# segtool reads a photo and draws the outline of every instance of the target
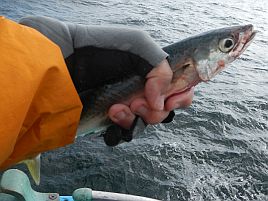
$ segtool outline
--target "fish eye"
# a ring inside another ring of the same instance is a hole
[[[234,46],[234,44],[235,44],[233,39],[231,38],[226,38],[219,41],[219,48],[222,52],[226,53],[230,51]]]

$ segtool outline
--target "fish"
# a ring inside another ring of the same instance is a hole
[[[170,100],[176,100],[177,97],[188,91],[193,87],[202,82],[207,82],[224,69],[229,64],[239,57],[247,48],[253,40],[257,32],[254,30],[253,25],[249,25],[228,27],[216,29],[187,38],[162,48],[169,55],[167,59],[173,72],[171,86],[165,95],[165,101]],[[146,79],[134,74],[130,74],[120,81],[81,93],[79,95],[83,104],[83,109],[79,125],[77,130],[76,137],[83,136],[88,136],[92,139],[100,136],[105,137],[108,129],[113,136],[117,132],[112,121],[108,118],[108,110],[113,104],[120,103],[124,103],[143,91]],[[40,154],[37,157],[23,161],[27,166],[36,184],[40,183]],[[142,132],[147,125],[137,116],[130,132]],[[125,139],[126,142],[132,139]],[[117,140],[114,145],[118,144]]]
[[[171,85],[165,96],[165,101],[169,100],[173,101],[180,95],[187,92],[193,87],[202,82],[206,82],[210,80],[243,53],[253,40],[257,32],[254,30],[253,25],[249,24],[249,25],[225,27],[224,28],[216,29],[193,36],[190,37],[165,47],[162,49],[169,55],[167,59],[173,73]],[[83,109],[76,136],[81,136],[88,135],[92,139],[95,137],[103,136],[109,127],[109,126],[114,125],[108,117],[108,110],[113,104],[120,103],[124,103],[143,91],[144,90],[145,78],[134,74],[128,76],[122,80],[112,84],[108,84],[101,87],[79,95],[83,104]],[[116,132],[113,128],[110,132]]]

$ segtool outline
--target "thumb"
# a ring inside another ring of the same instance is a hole
[[[165,58],[159,65],[154,68],[148,73],[146,77],[147,79],[145,86],[145,96],[148,102],[150,107],[154,110],[163,110],[164,108],[165,95],[170,85],[172,79],[173,73],[171,69],[167,60]]]

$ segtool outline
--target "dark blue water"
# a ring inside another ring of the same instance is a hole
[[[197,1],[151,0],[146,1],[138,0],[102,0],[98,1],[82,0],[59,0],[55,1],[49,0],[30,1],[0,0],[0,14],[15,20],[28,15],[43,15],[57,18],[61,20],[82,24],[99,25],[129,26],[148,31],[155,40],[162,46],[175,42],[189,36],[211,29],[226,26],[252,23],[260,31],[253,43],[243,55],[228,68],[209,83],[203,83],[196,87],[195,98],[191,108],[176,111],[175,121],[167,125],[150,126],[140,138],[130,143],[121,145],[112,149],[107,147],[102,143],[91,142],[84,138],[78,139],[76,143],[70,146],[44,154],[43,159],[41,185],[35,189],[42,191],[58,192],[62,194],[71,194],[74,189],[85,186],[100,190],[128,193],[156,198],[164,200],[190,200],[194,201],[221,200],[257,200],[261,201],[268,200],[268,26],[268,2],[264,0],[255,1],[251,0],[220,1],[204,0]]]

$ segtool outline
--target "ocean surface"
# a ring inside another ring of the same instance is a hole
[[[263,201],[268,200],[268,13],[268,0],[214,0],[185,1],[167,0],[61,0],[0,0],[0,14],[17,21],[22,17],[30,15],[41,15],[53,17],[63,21],[81,24],[112,26],[127,26],[147,31],[162,47],[192,35],[216,28],[227,26],[252,23],[259,32],[254,41],[242,56],[210,82],[201,84],[196,87],[193,104],[187,109],[176,110],[176,117],[172,123],[149,126],[139,138],[114,148],[106,147],[103,142],[91,142],[86,137],[78,139],[75,144],[43,154],[42,159],[42,173],[40,186],[34,186],[35,190],[43,191],[58,192],[63,195],[71,194],[74,189],[81,187],[89,187],[95,190],[111,191],[145,196],[170,201],[182,200],[197,201],[237,200],[242,201],[254,200]]]

